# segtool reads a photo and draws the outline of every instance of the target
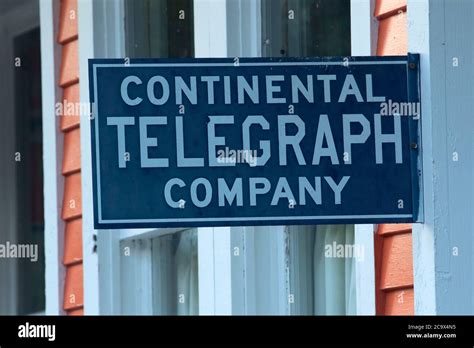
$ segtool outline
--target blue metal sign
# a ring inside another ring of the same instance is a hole
[[[419,221],[419,150],[418,55],[391,57],[375,57],[271,59],[142,59],[127,61],[116,59],[93,59],[89,61],[90,93],[92,105],[91,125],[95,228],[120,228],[192,226],[258,225],[405,222]]]

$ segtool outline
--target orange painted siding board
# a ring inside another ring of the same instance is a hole
[[[84,315],[84,311],[82,307],[81,308],[68,310],[67,313],[67,315],[74,316],[82,316]]]
[[[384,19],[379,22],[379,32],[377,50],[377,55],[404,55],[407,51],[407,12],[401,12],[403,13],[391,16]]]
[[[414,311],[414,291],[411,287],[409,288],[401,289],[389,291],[386,293],[385,300],[385,315],[412,315]]]
[[[413,271],[412,248],[412,242],[411,233],[403,233],[384,237],[383,241],[382,252],[383,256],[381,268],[381,280],[380,285],[381,289],[404,287],[413,285]]]
[[[375,293],[376,311],[376,315],[380,315],[384,314],[385,306],[385,293],[381,289],[380,282],[381,284],[381,270],[383,255],[382,253],[384,236],[383,238],[379,233],[375,233],[374,238],[374,259],[375,263],[374,267],[375,273]]]
[[[60,11],[60,16],[58,36],[58,42],[62,44],[77,38],[78,34],[77,13],[77,0],[61,0]]]
[[[377,232],[374,239],[375,263],[376,309],[376,315],[400,315],[398,314],[410,315],[414,315],[413,276],[411,246],[411,232],[404,232],[394,235],[381,235]],[[397,263],[396,260],[404,257],[404,261]]]
[[[63,262],[66,266],[69,265],[83,261],[82,260],[82,218],[77,218],[66,222],[65,232],[64,249],[64,258]]]
[[[64,297],[64,301],[63,305],[65,310],[83,307],[83,264],[76,264],[67,267],[66,270],[65,288]]]
[[[81,163],[80,162],[81,158],[80,149],[80,128],[76,128],[65,132],[64,139],[64,147],[63,158],[62,171],[63,175],[69,174],[80,170]]]
[[[72,84],[77,82],[79,79],[78,56],[78,40],[74,40],[67,43],[63,46],[62,54],[62,58],[59,83],[61,87],[65,87]]]
[[[82,212],[82,207],[81,184],[81,178],[80,171],[76,173],[72,174],[65,177],[65,185],[63,201],[62,216],[62,220],[69,220],[75,217],[81,216]]]
[[[76,106],[79,105],[79,83],[75,83],[64,88],[62,104],[62,110],[60,122],[60,126],[62,131],[64,131],[75,127],[79,127],[80,121],[80,115],[75,111],[78,111]]]
[[[411,224],[380,224],[375,237],[374,246],[375,250],[376,304],[376,314],[381,315],[392,315],[401,314],[410,315],[414,314],[412,245]],[[379,26],[377,50],[377,55],[405,55],[407,51],[408,36],[407,31],[407,0],[376,0],[374,15],[379,20]],[[404,300],[400,300],[401,291],[405,291],[402,296]]]
[[[79,76],[78,53],[77,0],[61,0],[58,22],[59,26],[57,40],[61,48],[61,62],[58,85],[63,89],[62,111],[58,129],[64,133],[62,172],[65,178],[61,217],[65,220],[64,239],[64,252],[63,263],[65,267],[65,277],[63,307],[68,315],[83,315],[83,293],[82,214],[80,147],[80,116],[76,106],[79,105]]]
[[[409,232],[413,229],[411,224],[380,224],[378,230],[378,234],[383,235],[387,235],[395,233],[405,232]]]
[[[400,11],[405,11],[406,9],[407,4],[407,0],[377,0],[375,6],[375,16],[379,19],[381,19],[397,13]]]

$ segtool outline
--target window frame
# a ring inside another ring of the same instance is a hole
[[[132,239],[148,239],[184,230],[185,229],[95,230],[93,226],[90,133],[90,121],[86,118],[81,118],[81,147],[83,218],[84,299],[84,314],[121,314],[121,300],[120,287],[122,275],[120,271],[120,242]],[[125,41],[124,0],[118,0],[111,2],[93,2],[89,0],[78,2],[79,30],[80,94],[81,102],[89,102],[88,89],[88,58],[94,57],[125,58]],[[231,304],[230,297],[230,228],[198,228],[199,280],[199,314],[230,314]],[[194,0],[195,19],[193,29],[201,35],[195,35],[195,56],[218,57],[226,56],[226,32],[221,26],[226,27],[226,4],[218,6],[210,0]],[[152,271],[149,262],[137,262],[138,272],[145,275]],[[151,288],[143,294],[142,301],[149,304],[152,294]],[[133,256],[143,260],[151,260],[151,252]],[[210,20],[212,12],[212,19],[219,18],[219,23]],[[221,250],[229,250],[229,253],[222,254]],[[93,252],[97,240],[97,253]],[[227,276],[227,282],[222,281]]]
[[[364,256],[363,260],[355,263],[356,293],[356,311],[357,315],[376,315],[375,282],[374,235],[377,230],[377,225],[373,224],[355,224],[354,227],[355,234],[354,239],[354,244],[364,246]],[[375,4],[376,0],[351,0],[350,6],[351,28],[351,56],[370,56],[376,54],[378,27],[378,22],[374,15],[375,11]]]

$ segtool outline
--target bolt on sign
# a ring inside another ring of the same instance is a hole
[[[92,105],[91,132],[95,228],[121,228],[197,226],[368,223],[421,221],[419,194],[420,181],[420,123],[418,55],[390,57],[306,58],[284,59],[139,59],[135,60],[93,59],[89,61],[90,95]]]

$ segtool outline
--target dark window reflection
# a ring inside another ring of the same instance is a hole
[[[125,0],[125,6],[126,16],[125,20],[126,42],[126,56],[133,58],[177,58],[190,57],[194,56],[193,9],[193,0]]]
[[[350,0],[262,0],[262,24],[263,56],[270,57],[287,57],[336,56],[350,55]]]
[[[44,219],[43,202],[42,134],[41,77],[40,42],[40,30],[37,28],[18,36],[14,40],[14,57],[21,57],[21,66],[15,69],[15,110],[16,146],[18,158],[16,167],[17,193],[17,227],[16,242],[20,245],[37,246],[37,260],[30,258],[17,258],[17,314],[28,314],[43,311],[45,307]]]

